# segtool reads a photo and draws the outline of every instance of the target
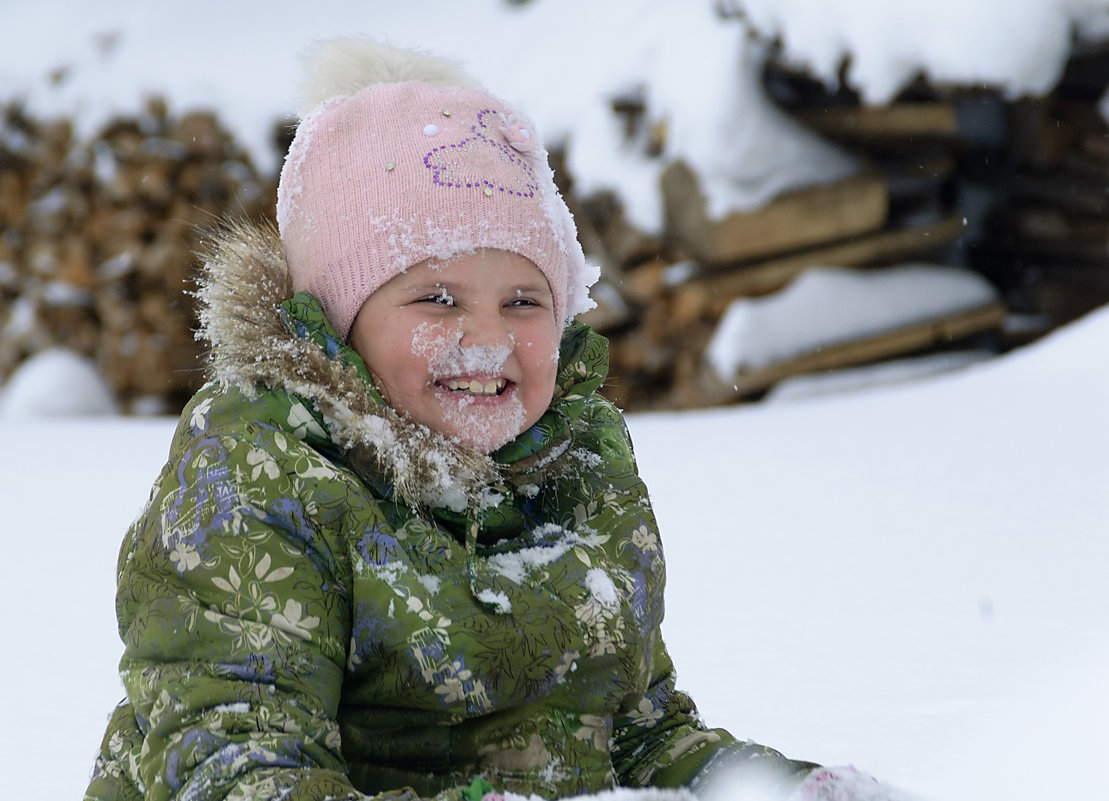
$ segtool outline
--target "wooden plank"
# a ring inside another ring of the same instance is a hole
[[[884,178],[871,174],[857,175],[838,182],[783,194],[758,210],[732,213],[719,220],[709,219],[697,176],[681,161],[666,168],[661,178],[669,236],[703,263],[715,264],[748,260],[789,252],[877,230],[885,223],[888,215],[888,190]]]
[[[856,267],[904,260],[908,257],[942,249],[951,244],[965,229],[961,217],[951,217],[934,224],[910,229],[887,231],[790,256],[742,266],[732,270],[695,278],[673,290],[678,305],[691,313],[719,315],[731,300],[738,297],[753,297],[771,293],[785,286],[806,269],[819,266]]]
[[[801,355],[790,361],[755,370],[737,373],[729,384],[724,383],[707,368],[703,371],[704,403],[710,405],[738,400],[765,390],[787,377],[855,366],[917,351],[1001,327],[1006,314],[1005,306],[998,302],[945,317],[915,324],[862,339],[825,346]]]
[[[837,106],[799,110],[795,114],[804,123],[831,138],[855,140],[884,140],[914,137],[955,137],[959,132],[959,121],[956,106],[947,101],[897,103],[886,106]]]

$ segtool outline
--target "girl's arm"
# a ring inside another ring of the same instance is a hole
[[[715,773],[727,771],[730,782],[747,774],[773,784],[778,791],[777,797],[784,798],[815,766],[811,763],[790,760],[771,748],[753,743],[738,741],[724,729],[705,727],[690,696],[675,688],[675,671],[660,636],[656,641],[652,682],[633,710],[614,719],[614,743],[613,758],[620,784],[629,786],[690,787],[697,788],[709,781]]]
[[[594,484],[584,495],[607,498],[587,522],[590,527],[607,535],[628,572],[641,577],[648,619],[653,618],[652,636],[646,638],[651,668],[649,685],[641,697],[625,703],[626,714],[615,717],[613,759],[619,784],[633,786],[700,786],[709,775],[729,765],[728,774],[768,772],[782,788],[781,798],[813,768],[811,763],[791,761],[766,746],[738,741],[723,729],[709,729],[703,724],[690,697],[675,688],[675,671],[660,634],[664,577],[662,550],[646,487],[638,475],[631,440],[622,416],[612,405],[595,395],[583,410],[576,429],[580,442],[600,459],[596,470],[589,473]]]
[[[336,718],[351,628],[349,601],[350,566],[328,508],[341,509],[342,479],[314,452],[279,432],[252,430],[244,438],[201,437],[184,444],[163,473],[145,513],[132,528],[121,552],[117,606],[125,650],[120,669],[129,700],[114,715],[88,796],[97,799],[115,785],[126,789],[117,798],[218,800],[257,797],[363,799],[347,779]],[[400,792],[385,797],[413,797]]]

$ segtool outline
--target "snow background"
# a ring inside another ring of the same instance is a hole
[[[665,634],[682,679],[710,723],[815,762],[856,765],[885,780],[935,799],[1027,799],[1097,797],[1109,742],[1107,520],[1109,509],[1109,373],[1104,369],[1109,310],[1102,310],[1021,351],[993,360],[960,359],[961,371],[851,393],[696,413],[631,416],[630,425],[667,547],[670,576]],[[781,189],[842,174],[851,166],[768,107],[748,73],[730,68],[759,58],[740,26],[715,22],[710,3],[541,0],[517,10],[494,0],[292,4],[200,1],[185,5],[103,0],[95,4],[6,2],[0,7],[0,97],[22,96],[37,114],[75,114],[86,131],[117,111],[133,112],[147,91],[167,93],[175,110],[213,106],[263,162],[272,119],[292,106],[298,51],[313,37],[369,32],[464,59],[478,78],[531,113],[548,140],[571,135],[569,168],[577,178],[637,199],[632,219],[657,222],[656,173],[667,159],[684,156],[721,181],[711,187],[715,210],[755,206]],[[0,423],[0,499],[7,536],[0,574],[6,633],[1,675],[0,797],[30,800],[79,797],[120,684],[115,674],[114,563],[121,535],[140,507],[165,456],[174,420],[113,417],[19,418],[32,397],[95,394],[95,381],[73,360],[54,354],[31,365]],[[882,99],[918,65],[939,77],[998,82],[1017,93],[1050,87],[1066,55],[1064,31],[1073,19],[1094,31],[1108,12],[1085,0],[886,0],[842,0],[830,25],[827,2],[746,0],[744,8],[766,30],[781,30],[788,53],[821,71],[849,48],[858,58],[852,76],[867,96]],[[653,114],[671,119],[671,140],[663,160],[650,161],[622,141],[606,107],[612,95],[631,89],[645,92]],[[53,87],[46,75],[68,65],[70,78]]]

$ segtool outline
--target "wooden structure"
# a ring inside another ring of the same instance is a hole
[[[796,119],[856,156],[867,167],[849,179],[783,194],[759,210],[710,219],[697,176],[683,162],[669,165],[660,184],[668,223],[660,236],[638,231],[623,218],[619,197],[577,195],[556,153],[551,154],[588,254],[604,266],[598,308],[585,318],[611,340],[610,396],[624,409],[688,408],[753,398],[783,377],[934,350],[973,337],[1000,352],[1109,301],[1109,128],[1097,107],[1109,84],[1109,46],[1077,53],[1055,92],[1043,98],[1012,101],[987,88],[912,86],[886,108],[865,107],[847,88],[829,89],[771,59],[764,75],[768,93]],[[127,408],[173,412],[180,407],[201,379],[189,286],[197,226],[229,213],[261,218],[273,215],[276,176],[261,174],[211,114],[174,114],[157,100],[132,118],[115,120],[88,142],[75,142],[68,122],[33,120],[16,105],[0,111],[0,307],[0,382],[24,357],[59,343],[93,357]],[[957,265],[979,272],[999,289],[1003,303],[842,343],[720,383],[705,375],[703,350],[730,301],[778,292],[805,271],[823,266],[874,268],[910,261]],[[666,132],[634,97],[614,100],[613,112],[628,122],[629,135],[663,153]],[[1015,314],[1032,323],[1015,332],[1008,324]],[[287,146],[289,129],[278,126],[279,149]]]

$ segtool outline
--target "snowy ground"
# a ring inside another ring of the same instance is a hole
[[[832,399],[631,418],[640,464],[658,510],[670,567],[666,634],[683,682],[710,721],[804,759],[853,764],[938,800],[1097,798],[1103,792],[1097,772],[1109,749],[1108,539],[1109,497],[1109,379],[1103,355],[1109,338],[1109,310],[1103,310],[1026,349],[945,377]],[[173,420],[101,418],[0,422],[0,497],[7,548],[0,566],[0,591],[7,630],[0,672],[5,724],[0,729],[0,798],[35,801],[79,796],[108,713],[122,691],[113,669],[121,651],[113,620],[114,558],[124,529],[139,508],[169,444]]]
[[[1109,516],[1109,373],[1103,368],[1109,308],[1019,352],[944,377],[829,399],[631,418],[640,466],[655,502],[669,559],[667,638],[682,678],[709,721],[797,756],[835,764],[850,763],[935,799],[1033,801],[1100,797],[1099,770],[1109,749],[1109,648],[1106,520]],[[108,713],[121,691],[114,669],[120,650],[113,619],[114,559],[123,530],[137,511],[166,452],[174,421],[103,417],[49,422],[0,421],[0,501],[7,535],[0,577],[7,636],[0,671],[5,725],[0,728],[0,797],[35,801],[79,796]]]
[[[641,465],[656,504],[671,564],[667,637],[683,679],[710,722],[802,758],[852,764],[936,799],[1027,801],[1102,797],[1104,754],[1109,753],[1107,519],[1109,515],[1109,375],[1104,367],[1109,311],[1104,309],[1033,347],[947,376],[830,399],[631,419]],[[697,4],[651,1],[540,0],[512,12],[500,0],[379,2],[153,4],[139,0],[106,0],[91,4],[5,2],[0,9],[0,99],[22,94],[37,111],[75,114],[87,126],[116,110],[133,111],[144,91],[166,91],[176,106],[217,106],[248,144],[264,141],[272,118],[290,106],[297,50],[314,37],[369,31],[464,58],[490,87],[524,104],[548,133],[575,132],[571,166],[580,180],[619,182],[627,198],[645,198],[632,216],[649,221],[658,211],[650,183],[657,169],[620,145],[613,123],[600,112],[614,93],[643,84],[659,115],[678,118],[670,157],[723,158],[720,141],[730,142],[733,163],[703,165],[731,178],[716,203],[750,204],[790,182],[840,170],[734,79],[734,105],[719,105],[721,69],[749,58],[741,31],[720,31],[707,15],[672,16]],[[6,549],[0,572],[6,629],[0,672],[0,797],[31,801],[79,797],[109,711],[120,695],[113,611],[114,559],[122,532],[138,510],[166,452],[173,421],[107,418],[48,422],[0,421],[0,494]],[[856,77],[878,97],[916,64],[944,77],[998,81],[1018,92],[1049,84],[1064,55],[1058,27],[1099,5],[1092,0],[900,0],[848,0],[837,4],[838,29],[800,2],[744,2],[756,23],[782,31],[789,52],[821,69],[848,45],[858,54]],[[565,40],[577,56],[554,71],[535,65]],[[958,16],[966,25],[920,26],[922,8],[940,22]],[[1021,35],[1043,30],[1036,47],[1014,47]],[[46,74],[68,65],[69,78],[51,88]]]

